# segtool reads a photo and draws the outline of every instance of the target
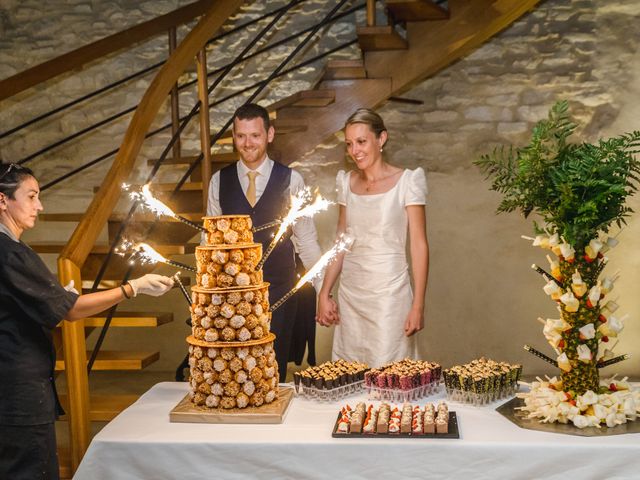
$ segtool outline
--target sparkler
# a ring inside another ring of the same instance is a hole
[[[273,312],[283,304],[305,284],[319,275],[323,270],[327,266],[337,257],[337,255],[348,250],[352,245],[355,239],[350,234],[341,234],[331,249],[322,255],[320,259],[314,265],[297,283],[295,287],[288,292],[270,307],[270,311]]]
[[[133,191],[129,194],[131,198],[140,202],[155,214],[159,216],[163,215],[171,217],[193,228],[205,233],[208,231],[202,226],[192,222],[184,217],[177,214],[162,202],[154,197],[150,190],[149,183],[142,186],[141,191]],[[123,184],[123,188],[127,191],[130,187],[127,184]]]
[[[317,193],[313,203],[303,207],[304,204],[310,200],[311,196],[310,189],[307,187],[299,191],[295,195],[291,197],[291,206],[288,213],[280,222],[280,226],[274,237],[264,253],[262,258],[256,267],[256,270],[260,270],[276,246],[278,241],[283,237],[289,226],[291,226],[299,219],[303,217],[311,217],[319,212],[327,209],[331,202],[323,198]]]
[[[608,360],[597,363],[597,368],[603,368],[628,359],[631,356],[628,354],[624,354],[619,356],[612,358]]]
[[[280,225],[283,221],[279,219],[271,222],[269,222],[260,226],[254,227],[252,228],[252,232],[257,232],[268,229],[275,226]]]
[[[144,264],[164,263],[168,265],[194,272],[196,272],[195,268],[179,262],[177,262],[167,259],[146,243],[141,243],[133,244],[125,240],[116,252],[117,253],[123,255],[127,251],[133,250],[134,252],[129,261],[132,266],[138,260]]]
[[[558,365],[557,361],[551,358],[534,348],[528,345],[524,345],[524,349],[530,353],[531,353],[539,358],[556,367],[558,367]]]
[[[181,272],[179,271],[171,278],[173,278],[176,283],[177,283],[189,306],[191,306],[191,299],[188,292],[183,284],[180,279]]]
[[[556,279],[543,269],[537,265],[532,263],[531,268],[544,277],[546,281],[553,280],[558,286],[562,287],[562,284]]]

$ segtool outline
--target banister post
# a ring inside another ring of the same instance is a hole
[[[207,203],[209,182],[212,174],[211,155],[210,121],[209,114],[208,87],[206,57],[206,45],[197,53],[197,73],[198,97],[201,103],[199,115],[200,123],[200,138],[203,157],[201,166],[202,180],[203,204],[203,213],[206,214]]]
[[[176,81],[171,90],[170,100],[171,102],[171,123],[172,137],[175,136],[179,128],[180,121],[178,85]],[[173,53],[177,45],[177,28],[173,26],[168,30],[169,46],[169,56]],[[173,157],[177,162],[181,155],[181,144],[179,136],[173,146]]]
[[[77,469],[90,443],[89,393],[88,382],[84,320],[79,320],[72,322],[65,320],[62,323],[62,338],[69,405],[69,411],[66,412],[69,419],[71,467],[73,472]],[[80,270],[71,260],[64,258],[58,258],[58,273],[61,284],[67,285],[72,279],[80,292],[82,286]]]
[[[366,25],[370,27],[376,25],[376,11],[375,0],[367,0],[366,5]]]

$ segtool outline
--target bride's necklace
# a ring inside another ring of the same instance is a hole
[[[397,171],[377,179],[369,180],[365,178],[364,177],[365,183],[365,191],[368,192],[374,188],[377,183],[385,180],[394,176],[398,174],[399,172],[397,172]]]

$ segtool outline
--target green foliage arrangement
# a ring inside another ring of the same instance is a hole
[[[545,226],[541,227],[534,222],[537,233],[558,234],[579,251],[601,232],[607,232],[614,222],[620,227],[632,210],[625,205],[626,197],[634,193],[640,180],[640,161],[633,156],[640,152],[640,130],[601,141],[596,144],[582,143],[569,143],[568,138],[577,127],[570,119],[567,101],[560,101],[551,108],[547,120],[540,121],[534,127],[530,143],[523,148],[501,147],[473,162],[493,181],[491,189],[503,194],[504,198],[497,209],[498,213],[519,210],[527,217],[532,211],[542,216]]]

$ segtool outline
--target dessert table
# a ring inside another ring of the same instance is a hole
[[[332,438],[331,433],[340,407],[347,402],[352,405],[366,398],[364,394],[333,403],[319,403],[300,397],[294,398],[282,424],[235,424],[169,423],[169,413],[187,393],[188,383],[158,383],[107,425],[95,436],[74,477],[78,480],[183,479],[221,478],[225,479],[258,478],[324,479],[331,478],[395,479],[402,478],[465,479],[624,479],[640,478],[640,434],[593,437],[562,435],[521,429],[493,410],[503,402],[478,408],[449,401],[450,410],[457,412],[461,439],[401,438]],[[419,405],[445,398],[442,393],[420,400]]]

